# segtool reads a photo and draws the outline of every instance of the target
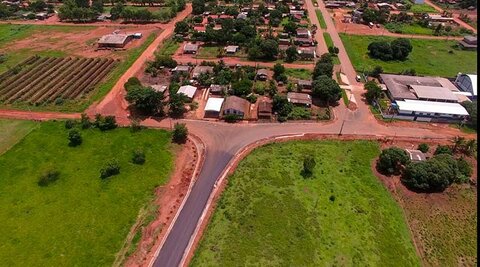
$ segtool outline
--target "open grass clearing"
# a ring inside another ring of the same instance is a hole
[[[219,55],[219,51],[220,51],[224,48],[220,46],[201,46],[199,49],[198,53],[196,54],[196,58],[204,58],[206,59],[217,58],[217,55]]]
[[[423,39],[409,39],[413,47],[413,50],[406,61],[389,61],[387,62],[375,59],[369,57],[367,47],[371,42],[380,40],[391,41],[395,38],[382,36],[366,36],[339,34],[344,44],[350,59],[356,70],[360,72],[371,70],[378,65],[382,67],[385,73],[399,73],[406,69],[415,69],[418,75],[429,75],[447,77],[454,77],[458,72],[467,73],[477,73],[477,56],[476,51],[470,51],[458,50],[453,47],[458,43],[455,41],[435,40]]]
[[[435,8],[427,4],[413,4],[409,10],[408,11],[408,12],[419,13],[439,13]]]
[[[320,28],[322,29],[326,29],[327,27],[326,23],[320,10],[318,9],[315,10],[317,18],[319,22]]]
[[[0,155],[9,149],[19,141],[25,136],[38,126],[38,123],[32,121],[20,120],[14,120],[0,119]]]
[[[299,141],[267,145],[255,150],[242,161],[233,175],[229,179],[228,184],[217,205],[216,209],[192,262],[192,266],[236,266],[252,265],[275,266],[329,266],[338,265],[349,266],[382,265],[389,263],[399,266],[419,266],[420,262],[417,256],[400,208],[382,184],[371,172],[371,162],[379,153],[378,143],[365,141]],[[312,154],[317,162],[312,176],[306,179],[301,176],[303,157],[308,154]]]
[[[180,46],[180,43],[172,39],[167,39],[162,43],[156,52],[157,54],[161,55],[165,55],[172,56],[177,51]]]
[[[384,25],[387,30],[394,33],[410,34],[425,35],[433,35],[434,31],[430,28],[424,27],[418,24],[395,23],[394,23],[388,23]]]
[[[170,133],[164,131],[147,129],[134,133],[124,127],[103,133],[97,129],[80,130],[84,142],[78,147],[68,147],[67,133],[62,122],[43,122],[40,126],[0,157],[0,168],[2,175],[0,182],[0,218],[2,225],[0,232],[0,265],[5,266],[111,266],[126,237],[136,220],[141,208],[146,206],[153,196],[155,187],[166,183],[172,168]],[[104,180],[100,179],[100,170],[108,160],[116,157],[121,167],[120,174]],[[38,186],[37,181],[44,171],[53,167],[60,172],[59,180],[45,187]],[[147,158],[144,166],[131,163],[132,152],[136,149],[143,149]]]
[[[311,71],[307,69],[296,69],[286,68],[285,70],[285,74],[288,76],[296,79],[309,80],[312,78],[312,71]]]

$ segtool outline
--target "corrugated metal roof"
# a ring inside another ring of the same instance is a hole
[[[209,98],[207,101],[206,105],[204,110],[207,111],[211,111],[220,112],[222,105],[224,101],[224,98]]]
[[[450,89],[443,87],[428,86],[416,85],[409,86],[413,89],[418,98],[423,99],[447,100],[452,101],[457,101],[458,99],[450,90]]]
[[[457,103],[434,102],[430,101],[410,100],[406,99],[405,101],[396,101],[400,111],[405,111],[409,112],[410,111],[426,113],[452,114],[453,115],[469,115],[465,108],[461,105]]]
[[[193,98],[197,89],[196,87],[189,85],[184,85],[186,86],[181,86],[178,91],[177,94],[181,93],[185,95],[190,98]]]

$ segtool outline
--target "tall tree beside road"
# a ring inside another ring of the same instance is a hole
[[[174,130],[172,136],[172,141],[178,144],[182,144],[186,143],[188,135],[188,130],[185,123],[175,123],[174,128]]]
[[[315,80],[319,77],[323,75],[324,75],[331,78],[333,75],[333,70],[334,64],[333,66],[333,61],[330,54],[328,53],[324,53],[320,58],[320,59],[316,64],[312,76],[313,80]]]
[[[290,63],[293,62],[298,59],[298,54],[297,47],[293,45],[294,46],[289,46],[286,50],[286,57],[285,61]]]
[[[376,100],[381,97],[382,92],[380,86],[374,81],[367,81],[369,82],[365,83],[364,88],[366,91],[365,96],[368,102],[370,103],[374,100]]]
[[[337,102],[341,97],[341,89],[337,82],[331,78],[325,75],[317,77],[313,82],[312,87],[312,95],[319,97],[323,101],[325,101],[329,105]]]

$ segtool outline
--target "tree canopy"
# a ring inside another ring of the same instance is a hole
[[[328,76],[322,75],[313,81],[312,86],[312,94],[328,104],[332,104],[337,102],[341,97],[341,89],[337,82]]]
[[[410,162],[410,160],[405,150],[397,147],[391,147],[386,149],[382,150],[376,165],[378,171],[384,174],[390,175],[393,174],[399,174],[401,167],[405,165]]]

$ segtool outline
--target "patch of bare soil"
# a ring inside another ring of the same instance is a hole
[[[400,176],[384,176],[375,169],[376,160],[371,167],[373,172],[392,194],[392,195],[402,208],[418,254],[425,266],[476,266],[477,262],[476,250],[477,216],[476,205],[477,199],[476,186],[466,184],[462,185],[453,185],[441,193],[417,193],[409,190],[400,182]],[[381,144],[382,148],[393,146],[414,149],[418,146],[419,142],[400,141],[392,143],[388,142]],[[477,181],[477,161],[473,158],[466,158],[472,163],[474,170],[472,180]],[[430,146],[430,151],[434,151],[437,144],[427,142]],[[430,157],[432,152],[429,152]]]
[[[141,229],[141,238],[134,253],[130,255],[123,266],[147,266],[155,251],[164,237],[168,228],[171,223],[187,192],[198,160],[198,152],[195,145],[192,141],[188,140],[186,144],[176,153],[175,168],[168,184],[157,189],[155,203],[158,207],[156,218],[149,224]]]
[[[116,29],[111,27],[98,27],[92,30],[86,30],[75,32],[48,31],[47,34],[43,32],[36,33],[26,38],[14,42],[5,49],[7,51],[16,51],[26,49],[36,51],[52,50],[61,51],[73,56],[85,57],[89,58],[98,57],[110,57],[116,59],[121,59],[124,55],[121,53],[116,53],[111,50],[97,50],[97,40],[104,35],[113,33],[112,32]],[[155,28],[135,27],[119,27],[120,33],[142,33],[143,37],[140,39],[135,39],[129,42],[122,50],[129,50],[141,45],[149,34],[156,30]]]

